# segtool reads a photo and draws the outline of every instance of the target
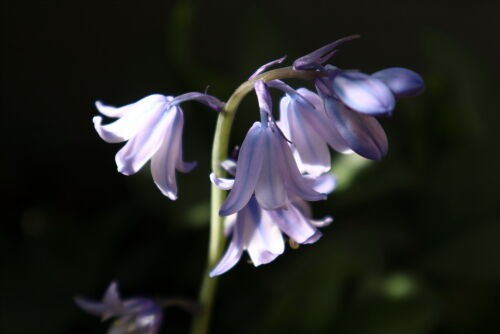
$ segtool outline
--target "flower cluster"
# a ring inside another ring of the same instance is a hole
[[[322,200],[334,189],[336,183],[331,171],[330,148],[342,154],[355,153],[368,159],[379,160],[386,155],[388,147],[387,137],[376,117],[391,116],[398,98],[418,95],[424,88],[422,77],[411,70],[395,67],[368,74],[352,70],[344,70],[326,63],[337,50],[338,45],[357,37],[351,36],[332,43],[295,60],[290,70],[294,73],[308,73],[315,87],[315,92],[303,87],[295,89],[276,78],[268,79],[263,72],[285,59],[278,59],[262,66],[249,79],[257,96],[261,120],[254,123],[244,139],[236,161],[224,161],[226,168],[235,179],[226,179],[212,173],[211,180],[219,188],[231,191],[218,212],[226,218],[227,232],[232,238],[225,254],[209,275],[218,276],[236,265],[245,249],[255,266],[271,262],[284,251],[283,233],[298,244],[310,244],[318,240],[322,233],[317,228],[331,223],[332,218],[313,220],[308,202]],[[173,200],[177,198],[175,171],[189,172],[195,164],[184,162],[182,152],[183,113],[178,104],[190,100],[196,100],[217,111],[226,112],[225,105],[215,97],[201,93],[188,93],[177,97],[158,95],[151,95],[135,103],[119,108],[95,104],[104,116],[120,118],[113,123],[103,126],[101,116],[94,117],[94,125],[101,138],[110,143],[128,141],[115,157],[118,171],[126,175],[134,174],[150,159],[153,180],[164,195]],[[274,118],[270,89],[276,89],[284,93],[279,104],[279,119]]]
[[[283,233],[299,244],[314,243],[322,235],[316,228],[330,224],[332,220],[329,216],[320,221],[313,221],[307,201],[323,200],[334,187],[333,177],[329,172],[331,168],[331,159],[328,146],[340,153],[356,153],[366,158],[380,160],[387,153],[387,136],[375,116],[390,116],[395,106],[395,98],[416,95],[423,90],[423,82],[420,76],[414,72],[403,68],[390,68],[369,75],[356,71],[344,71],[330,65],[322,65],[334,53],[337,46],[349,38],[333,43],[295,61],[293,66],[298,70],[315,70],[319,76],[315,79],[316,93],[304,88],[294,89],[277,79],[269,82],[256,81],[255,85],[262,121],[254,123],[244,139],[236,165],[235,180],[220,179],[212,175],[212,181],[221,188],[231,190],[219,213],[223,216],[229,216],[226,220],[232,239],[226,253],[209,275],[218,276],[236,265],[245,249],[255,266],[271,262],[284,251]],[[272,103],[269,88],[276,88],[286,93],[280,103],[280,119],[276,122],[272,115]]]

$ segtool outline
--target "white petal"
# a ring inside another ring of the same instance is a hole
[[[261,210],[256,201],[252,199],[247,207],[240,212],[245,225],[244,240],[245,246],[254,265],[257,266],[271,262],[284,251],[284,241],[279,227],[272,222],[266,214]]]
[[[214,173],[210,173],[210,176],[209,176],[212,183],[220,189],[223,190],[231,190],[234,184],[234,179],[221,178],[217,177],[216,177]]]
[[[317,177],[304,176],[308,182],[314,190],[320,193],[327,194],[331,193],[335,188],[337,183],[336,178],[333,174],[329,173],[327,173]]]
[[[309,112],[304,112],[303,114],[307,121],[328,144],[333,149],[339,153],[348,154],[353,152],[334,126],[331,126],[331,122],[326,113],[323,100],[316,94],[304,88],[299,88],[298,93],[308,100],[314,106],[314,110],[309,110]],[[298,107],[303,108],[305,107],[299,105]]]
[[[298,107],[299,103],[292,101],[288,107],[288,119],[291,139],[293,144],[296,148],[300,157],[300,160],[306,172],[315,176],[320,175],[330,170],[331,164],[330,154],[326,142],[311,125],[308,121],[307,114],[311,114],[315,110],[308,110]]]
[[[172,107],[169,111],[157,110],[151,114],[147,122],[138,134],[128,141],[126,145],[118,152],[115,158],[118,167],[118,171],[126,175],[130,175],[135,173],[156,153],[165,137],[167,129],[175,116],[171,111],[176,109]]]
[[[164,103],[173,99],[173,97],[169,96],[165,96],[158,94],[154,94],[146,97],[134,103],[130,104],[120,107],[114,107],[102,104],[100,101],[96,101],[95,105],[99,112],[108,117],[117,118],[122,117],[129,113],[137,111],[146,110],[153,108],[156,104],[160,103]]]
[[[295,241],[302,244],[305,243],[311,243],[317,240],[321,235],[320,231],[308,222],[307,218],[303,216],[301,212],[291,204],[287,210],[275,210],[269,213],[274,218],[273,220],[279,227],[282,231]]]
[[[158,114],[162,110],[166,107],[166,101],[160,101],[146,108],[140,109],[138,108],[131,110],[121,118],[107,125],[102,125],[102,116],[95,116],[93,119],[94,126],[100,137],[107,142],[114,143],[122,142],[128,140],[137,134],[149,122],[151,118]]]
[[[324,199],[326,198],[326,196],[317,192],[311,187],[300,173],[294,159],[291,151],[284,139],[278,133],[274,133],[273,145],[275,145],[276,159],[279,168],[283,174],[283,178],[286,183],[287,189],[291,196],[295,195],[305,200],[314,201]]]
[[[175,167],[182,148],[182,136],[184,119],[182,111],[178,108],[174,107],[167,112],[171,114],[166,125],[164,136],[158,149],[151,159],[151,171],[154,182],[163,194],[172,200],[177,200],[177,185],[175,175]]]

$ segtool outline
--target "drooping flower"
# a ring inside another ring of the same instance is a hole
[[[284,242],[282,233],[286,234],[290,239],[299,244],[311,244],[317,241],[322,235],[318,228],[326,226],[332,222],[332,218],[328,217],[318,220],[312,219],[311,209],[308,203],[295,196],[290,196],[287,202],[286,208],[280,208],[272,210],[265,210],[259,204],[255,196],[252,196],[245,206],[236,213],[229,216],[225,219],[226,233],[232,237],[225,254],[210,273],[211,277],[218,276],[226,272],[236,265],[246,249],[254,266],[258,266],[269,263],[284,252]],[[304,177],[305,182],[315,190],[322,193],[330,193],[335,188],[335,178],[330,174],[325,174],[320,177]],[[228,190],[235,184],[234,180],[218,178],[211,174],[211,181],[221,189]],[[238,170],[234,164],[226,161],[225,166],[230,173]]]
[[[324,109],[324,104],[319,96],[305,88],[301,88],[295,90],[282,82],[278,81],[271,81],[268,86],[283,90],[285,95],[280,102],[280,114],[279,125],[287,138],[291,139],[291,145],[294,156],[301,173],[306,173],[313,176],[319,176],[329,171],[331,167],[331,157],[328,149],[328,145],[338,152],[345,153],[350,153],[352,152],[347,144],[336,130],[329,125],[330,120],[327,115]]]
[[[383,129],[374,116],[390,116],[395,108],[396,98],[417,95],[423,91],[424,85],[422,78],[416,73],[404,68],[389,68],[370,75],[358,71],[348,70],[343,70],[331,65],[322,66],[333,54],[340,43],[353,38],[349,37],[330,44],[296,60],[293,65],[297,69],[315,69],[323,74],[315,80],[317,92],[323,101],[326,112],[331,120],[330,125],[342,138],[351,150],[366,158],[377,160],[381,159],[387,152],[387,138]]]
[[[151,159],[151,172],[155,183],[163,194],[173,200],[177,199],[177,185],[174,171],[188,172],[196,166],[194,162],[188,163],[184,162],[182,154],[182,137],[184,121],[184,116],[179,104],[189,100],[196,100],[216,110],[221,110],[222,102],[210,95],[194,92],[175,97],[156,94],[146,97],[134,103],[118,108],[104,105],[98,101],[96,106],[100,113],[106,116],[119,119],[112,123],[102,126],[102,116],[95,116],[93,120],[95,129],[101,138],[109,143],[127,142],[116,154],[115,159],[119,172],[126,175],[132,175],[141,169]]]
[[[270,111],[270,96],[265,85],[261,80],[256,83],[256,91],[259,98],[259,105],[261,109],[262,122],[255,122],[247,134],[242,144],[237,162],[238,166],[235,177],[234,186],[219,211],[220,215],[225,216],[238,212],[245,207],[255,193],[256,200],[263,209],[271,210],[287,207],[289,196],[295,196],[310,201],[325,199],[325,195],[317,192],[305,182],[295,162],[291,151],[282,133],[273,121],[269,122],[266,118]]]
[[[116,318],[112,324],[108,332],[110,334],[158,334],[163,317],[161,308],[153,300],[146,298],[139,298],[121,299],[118,290],[116,282],[112,282],[108,288],[103,298],[102,302],[96,302],[81,298],[75,298],[75,302],[80,308],[89,313],[100,317],[104,320],[112,318]]]

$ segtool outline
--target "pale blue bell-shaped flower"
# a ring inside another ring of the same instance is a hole
[[[106,125],[102,124],[103,119],[100,115],[93,118],[94,127],[101,138],[108,143],[128,142],[118,151],[115,157],[116,164],[120,173],[127,175],[135,174],[151,159],[151,172],[155,183],[162,193],[173,201],[177,198],[177,186],[175,171],[190,172],[197,164],[193,162],[184,162],[182,152],[182,136],[184,124],[184,116],[179,104],[189,100],[194,100],[203,103],[216,110],[222,108],[222,103],[215,98],[205,94],[193,92],[176,97],[154,94],[146,97],[134,103],[118,108],[107,106],[98,101],[95,105],[101,114],[118,120]]]
[[[266,116],[270,111],[270,96],[261,80],[255,85],[263,120],[259,122],[255,122],[248,132],[241,146],[238,158],[234,186],[220,209],[219,214],[226,217],[243,209],[254,195],[260,207],[267,210],[286,208],[289,196],[295,196],[308,201],[314,201],[325,199],[325,195],[317,192],[305,182],[299,170],[286,140],[274,121],[265,121]]]
[[[319,176],[329,171],[331,167],[331,159],[328,146],[332,147],[336,151],[346,154],[352,152],[349,146],[335,128],[331,125],[331,121],[326,113],[323,102],[319,96],[305,88],[300,88],[295,91],[288,90],[287,94],[280,100],[280,117],[279,124],[286,137],[290,139],[295,158],[300,171],[313,176]]]
[[[333,221],[331,217],[327,217],[317,220],[311,218],[311,210],[308,203],[295,196],[290,196],[287,202],[286,208],[280,208],[272,210],[265,210],[259,204],[255,196],[252,196],[245,206],[236,213],[225,218],[226,234],[231,236],[231,240],[225,253],[210,273],[211,277],[220,275],[228,271],[238,263],[244,251],[246,250],[254,266],[259,266],[271,262],[284,252],[284,242],[282,233],[286,234],[294,241],[300,244],[311,244],[317,241],[322,235],[318,228],[328,225]],[[330,174],[325,174],[319,178],[305,177],[304,182],[318,192],[329,193],[335,188],[335,178]],[[212,173],[210,177],[215,185],[222,189],[227,190],[231,189],[235,184],[234,180],[218,178]]]

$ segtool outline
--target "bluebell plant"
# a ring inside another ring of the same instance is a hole
[[[318,229],[332,223],[332,217],[313,218],[310,202],[325,200],[335,187],[336,181],[331,171],[331,150],[341,154],[357,154],[367,159],[380,160],[388,153],[388,139],[377,117],[391,117],[399,98],[415,96],[423,92],[424,84],[420,75],[406,68],[394,67],[368,74],[355,70],[344,70],[327,63],[342,44],[360,36],[354,35],[335,41],[295,60],[292,66],[269,69],[282,63],[285,57],[270,62],[262,66],[234,91],[226,103],[207,93],[190,92],[176,97],[154,94],[126,106],[115,108],[97,102],[96,107],[103,116],[119,119],[104,126],[102,116],[96,116],[93,120],[96,131],[103,140],[110,143],[127,142],[118,152],[115,159],[119,172],[128,175],[134,174],[150,160],[153,180],[164,196],[174,201],[178,195],[175,171],[188,172],[195,167],[195,163],[183,161],[182,138],[184,118],[180,104],[191,100],[199,102],[218,113],[212,151],[210,236],[207,267],[204,273],[199,297],[200,313],[194,317],[192,334],[208,333],[210,317],[215,294],[217,277],[235,266],[246,250],[254,266],[270,263],[285,251],[285,234],[293,244],[313,244],[322,236]],[[92,303],[78,298],[77,303],[86,311],[106,317],[117,317],[122,320],[115,323],[116,333],[130,333],[124,329],[148,322],[149,329],[132,333],[156,333],[161,321],[160,309],[145,299],[119,300],[115,285],[111,285],[102,303]],[[256,93],[259,117],[247,132],[237,156],[228,159],[229,138],[235,114],[242,99],[252,91]],[[271,89],[284,93],[279,102],[279,113],[274,113]],[[285,81],[292,78],[305,80],[313,88],[289,86]],[[232,238],[224,254],[226,236]]]

